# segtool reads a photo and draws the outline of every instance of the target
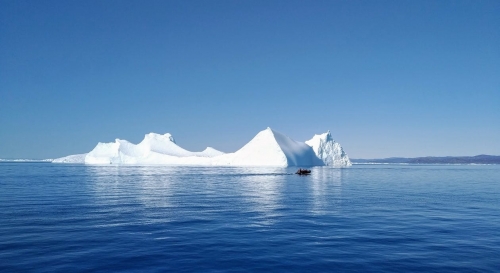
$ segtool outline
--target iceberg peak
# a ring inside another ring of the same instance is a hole
[[[164,137],[168,138],[171,142],[176,143],[174,137],[169,133],[167,133],[163,135]]]
[[[154,140],[152,139],[159,141],[168,141],[172,142],[176,144],[175,140],[171,134],[170,133],[166,133],[162,135],[161,134],[153,133],[148,133],[150,134],[146,134],[143,141],[146,140]]]

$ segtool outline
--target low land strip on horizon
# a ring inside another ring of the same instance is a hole
[[[407,158],[401,157],[395,157],[379,159],[350,159],[354,163],[396,163],[419,164],[500,164],[500,156],[488,155],[478,155],[474,156],[455,156],[435,157],[431,156],[425,157]]]

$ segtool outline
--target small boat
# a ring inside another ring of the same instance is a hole
[[[296,174],[301,175],[309,175],[311,172],[311,170],[303,169],[299,169],[296,173]]]

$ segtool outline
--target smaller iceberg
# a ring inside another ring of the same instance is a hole
[[[334,141],[329,130],[327,133],[316,135],[311,139],[305,142],[308,145],[312,148],[317,157],[321,159],[324,164],[328,166],[345,167],[352,166],[348,156],[344,151],[340,144]]]

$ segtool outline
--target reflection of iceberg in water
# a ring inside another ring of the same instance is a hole
[[[89,177],[89,187],[91,188],[91,192],[93,192],[96,199],[95,202],[98,204],[113,206],[119,205],[122,202],[120,197],[124,192],[121,183],[120,178],[123,174],[124,169],[117,166],[97,166],[87,167],[84,168],[86,175],[90,176]]]
[[[222,217],[224,213],[231,212],[243,213],[250,220],[250,224],[269,225],[279,215],[281,192],[287,176],[284,168],[261,168],[219,167],[153,166],[130,166],[107,165],[103,166],[86,166],[85,170],[89,178],[91,190],[95,197],[95,203],[106,209],[105,213],[112,218],[119,215],[128,214],[128,219],[142,223],[186,221],[211,221],[215,218]]]
[[[247,209],[247,213],[255,213],[256,217],[250,217],[250,219],[255,219],[255,224],[260,225],[271,225],[280,215],[279,211],[282,205],[281,202],[283,186],[286,181],[286,175],[283,168],[238,168],[238,171],[241,175],[237,182],[239,184],[240,188],[239,192],[241,193],[245,203],[249,203],[244,207]]]
[[[177,171],[172,167],[165,167],[159,168],[155,166],[108,166],[86,166],[85,170],[91,181],[90,186],[96,198],[95,202],[102,207],[107,208],[106,214],[111,218],[119,214],[128,214],[135,215],[140,223],[162,221],[160,222],[169,221],[169,214],[174,211],[167,208],[175,208],[177,204],[174,197],[174,192]]]
[[[141,177],[137,181],[137,197],[140,202],[147,207],[162,208],[172,208],[177,206],[173,198],[175,193],[174,190],[176,187],[176,177],[178,172],[173,168],[160,168],[153,166],[148,166],[146,167],[142,167],[137,170],[138,178]]]
[[[311,174],[311,182],[312,204],[311,212],[314,214],[324,215],[323,214],[339,213],[341,209],[342,171],[344,170],[338,168],[322,167],[315,167]]]

